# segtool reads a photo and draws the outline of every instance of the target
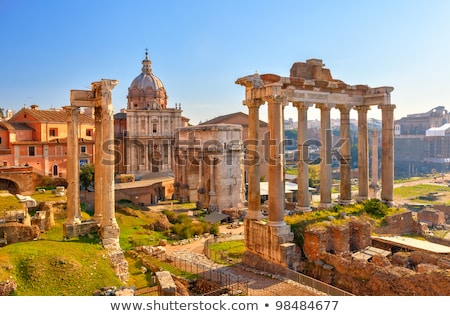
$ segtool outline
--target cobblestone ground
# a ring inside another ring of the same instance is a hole
[[[274,276],[265,274],[260,271],[246,267],[240,264],[229,266],[220,265],[212,261],[202,253],[198,252],[203,246],[195,248],[189,249],[179,249],[170,251],[170,254],[185,261],[205,266],[215,270],[217,269],[221,272],[231,277],[247,283],[249,296],[314,296],[325,295],[310,288],[289,280]]]

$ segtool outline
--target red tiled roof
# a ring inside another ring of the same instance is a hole
[[[64,110],[44,110],[30,109],[24,108],[18,112],[15,116],[20,113],[25,113],[33,117],[37,120],[42,122],[63,123],[67,122],[66,113]],[[91,116],[84,114],[79,114],[79,123],[90,124],[94,124],[94,120]]]

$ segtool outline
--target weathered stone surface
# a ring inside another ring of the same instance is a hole
[[[356,295],[382,296],[389,295],[403,295],[410,296],[414,295],[431,296],[446,296],[450,295],[450,276],[448,271],[440,267],[425,263],[421,263],[419,271],[414,271],[406,268],[393,265],[387,265],[383,266],[362,260],[353,260],[328,253],[323,253],[321,256],[322,261],[334,267],[331,273],[332,284],[348,291]],[[318,271],[320,266],[315,265],[315,270],[310,268],[310,275],[314,270],[314,276],[325,281],[330,279],[323,276],[331,271],[322,269],[323,272]]]
[[[15,281],[13,280],[8,280],[4,282],[0,282],[0,296],[7,296],[17,289],[17,285]]]
[[[7,244],[10,244],[24,241],[28,241],[40,238],[40,228],[36,225],[26,225],[18,223],[9,223],[0,226],[0,236],[6,238]]]
[[[176,285],[171,275],[168,271],[158,271],[160,272],[155,272],[159,288],[160,295],[163,296],[175,296],[176,294]]]

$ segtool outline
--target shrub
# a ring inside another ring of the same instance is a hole
[[[367,214],[376,218],[381,218],[387,215],[388,211],[388,208],[381,200],[373,198],[374,199],[370,199],[363,202],[363,211],[367,213]]]

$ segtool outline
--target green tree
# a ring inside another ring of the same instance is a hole
[[[94,165],[92,164],[84,164],[80,169],[80,182],[83,188],[86,190],[91,186],[94,187]]]

